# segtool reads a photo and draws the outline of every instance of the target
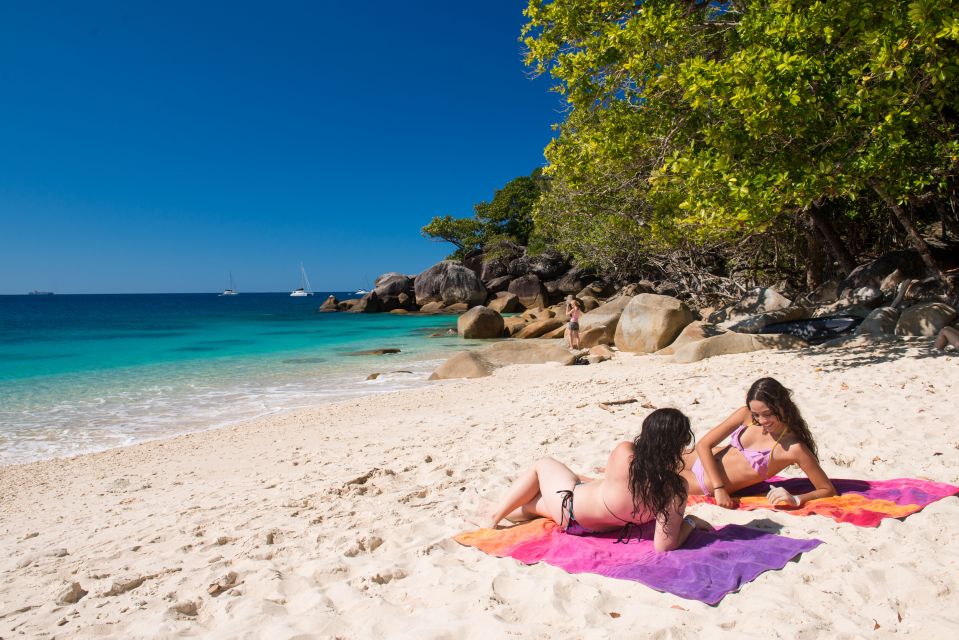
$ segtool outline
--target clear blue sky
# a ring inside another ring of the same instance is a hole
[[[418,230],[435,215],[471,216],[473,203],[491,198],[495,188],[544,164],[542,152],[561,116],[559,96],[548,91],[548,78],[529,79],[518,38],[523,21],[523,0],[484,2],[312,2],[48,1],[0,2],[0,294],[21,294],[36,288],[60,293],[217,291],[227,286],[231,270],[241,291],[280,291],[299,286],[299,262],[304,262],[315,290],[350,290],[389,270],[416,273],[444,257],[453,247],[423,239]]]

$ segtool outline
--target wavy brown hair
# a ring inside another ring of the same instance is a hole
[[[670,508],[677,499],[686,500],[686,486],[679,472],[683,466],[682,452],[694,440],[689,418],[675,408],[656,409],[643,421],[642,430],[633,443],[634,454],[629,469],[628,480],[633,500],[633,515],[646,508],[665,522]]]
[[[750,402],[755,400],[765,403],[778,419],[786,425],[818,460],[818,449],[807,424],[796,405],[792,399],[792,392],[775,379],[768,377],[757,379],[748,390],[746,399],[747,409]]]

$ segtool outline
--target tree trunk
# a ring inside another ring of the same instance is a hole
[[[806,288],[811,292],[816,290],[823,283],[824,263],[824,249],[821,236],[813,225],[809,224],[802,224],[806,242]]]
[[[814,203],[806,207],[805,211],[811,222],[826,241],[828,247],[844,275],[848,275],[856,267],[855,259],[824,214],[820,206]]]
[[[872,188],[887,205],[893,217],[905,231],[910,242],[917,251],[925,264],[929,274],[941,281],[945,281],[942,270],[932,255],[928,245],[918,232],[905,211],[876,184],[871,184]]]

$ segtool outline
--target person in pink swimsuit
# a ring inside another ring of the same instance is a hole
[[[734,508],[731,494],[749,486],[760,483],[791,465],[798,465],[813,485],[812,491],[799,495],[792,495],[781,487],[773,487],[766,496],[770,504],[797,507],[810,500],[837,495],[835,488],[821,467],[817,455],[817,447],[808,427],[791,397],[791,392],[775,379],[766,377],[755,381],[747,393],[746,404],[701,438],[694,449],[684,455],[685,468],[681,472],[693,491],[697,486],[702,495],[713,496],[720,507]],[[731,444],[719,446],[728,436]]]

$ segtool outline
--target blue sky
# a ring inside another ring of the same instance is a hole
[[[348,290],[365,285],[385,271],[418,272],[444,257],[453,247],[423,239],[418,230],[435,215],[465,216],[507,181],[544,164],[542,152],[561,116],[561,102],[544,78],[528,78],[518,39],[525,2],[178,2],[37,2],[0,2],[0,294],[20,294],[36,288],[61,293],[217,291],[225,287],[231,270],[241,291],[282,291],[297,287],[302,260],[316,290]]]

